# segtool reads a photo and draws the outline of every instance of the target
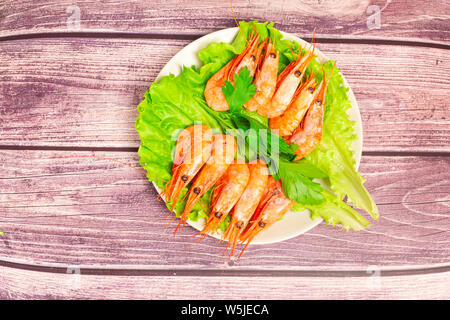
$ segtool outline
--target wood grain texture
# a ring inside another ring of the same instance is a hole
[[[0,7],[0,299],[58,298],[247,299],[357,299],[361,298],[398,299],[450,299],[450,160],[449,91],[450,2],[446,1],[368,0],[309,0],[297,1],[233,0],[238,20],[256,19],[274,21],[281,30],[310,38],[314,20],[320,49],[331,59],[336,59],[359,101],[364,129],[364,152],[360,170],[367,179],[366,186],[379,206],[381,219],[367,230],[347,233],[323,224],[296,238],[276,244],[250,247],[240,260],[228,261],[219,254],[216,240],[209,238],[198,244],[191,236],[196,232],[190,227],[175,238],[167,227],[166,206],[157,200],[155,191],[143,174],[111,160],[112,158],[139,168],[136,150],[140,142],[134,127],[136,107],[150,83],[171,57],[193,39],[212,31],[235,26],[227,1],[198,0],[180,1],[60,1],[56,2],[3,0]],[[381,10],[381,28],[370,28],[371,16],[377,7]],[[75,151],[70,148],[105,150],[109,152]],[[381,271],[381,277],[371,277],[373,269]],[[81,275],[66,274],[81,267]],[[80,25],[74,20],[79,7]]]
[[[101,276],[77,274],[55,274],[0,267],[0,298],[5,299],[179,299],[197,300],[208,292],[208,299],[372,299],[450,299],[450,272],[422,275],[413,275],[397,277],[383,277],[375,279],[371,277],[284,277],[279,276],[267,277],[185,277],[169,276],[165,277],[149,276]]]
[[[137,116],[136,107],[152,80],[173,55],[189,42],[184,40],[102,39],[77,38],[73,39],[42,39],[7,41],[0,44],[0,75],[0,145],[37,146],[117,147],[138,148],[139,138],[134,128],[134,123]],[[450,152],[448,94],[450,87],[450,60],[446,50],[430,48],[356,44],[320,44],[319,48],[330,58],[336,60],[355,93],[362,115],[365,151],[417,151]]]
[[[76,265],[89,267],[157,270],[162,269],[185,270],[243,270],[364,271],[371,265],[392,269],[416,269],[438,267],[450,267],[450,209],[450,165],[448,157],[385,157],[369,156],[363,157],[360,170],[367,179],[366,185],[380,208],[381,220],[364,231],[347,233],[322,224],[309,232],[288,241],[264,246],[251,246],[241,259],[230,263],[218,253],[217,241],[209,237],[199,244],[191,237],[196,231],[190,227],[175,237],[171,233],[174,224],[167,229],[167,208],[156,200],[156,192],[142,173],[108,160],[84,158],[53,159],[62,156],[84,156],[111,157],[138,167],[137,154],[124,152],[110,153],[35,151],[0,151],[0,229],[5,233],[0,239],[0,260],[33,265],[65,266]]]
[[[0,6],[0,35],[6,36],[13,35],[55,32],[134,32],[150,34],[175,34],[198,35],[224,28],[235,26],[230,10],[228,1],[198,0],[181,1],[175,0],[166,1],[158,0],[149,2],[145,1],[89,1],[77,2],[66,0],[50,3],[43,1],[23,1],[5,0]],[[331,0],[278,1],[258,0],[234,0],[233,4],[238,20],[247,20],[274,21],[280,29],[305,35],[311,35],[313,20],[317,28],[316,33],[317,37],[346,38],[380,38],[411,39],[420,41],[431,40],[446,43],[450,40],[449,21],[450,4],[446,1],[432,0],[425,3],[419,0],[353,0],[349,1]],[[376,10],[380,10],[380,27],[375,27],[372,22]],[[80,16],[80,25],[73,23],[77,11]],[[73,8],[76,4],[79,9]]]

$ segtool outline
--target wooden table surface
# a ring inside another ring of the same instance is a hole
[[[198,244],[190,237],[195,231],[191,228],[175,237],[165,228],[167,208],[156,200],[156,192],[142,173],[104,158],[113,158],[137,167],[139,138],[133,125],[137,116],[136,106],[159,71],[175,53],[193,40],[210,32],[235,25],[226,1],[199,0],[115,1],[34,1],[1,0],[0,8],[0,232],[0,299],[47,298],[267,298],[295,299],[302,298],[450,298],[450,54],[450,3],[446,1],[393,0],[371,1],[306,0],[302,1],[234,0],[234,9],[239,20],[274,21],[279,29],[309,39],[315,21],[318,48],[338,63],[357,97],[363,122],[364,140],[360,170],[367,179],[366,186],[379,206],[381,219],[367,230],[348,233],[323,224],[296,238],[276,244],[250,247],[241,259],[228,262],[218,252],[215,240],[209,238]]]

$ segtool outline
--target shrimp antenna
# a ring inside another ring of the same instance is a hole
[[[240,31],[240,32],[243,36],[246,41],[247,41],[246,35],[243,32],[240,26],[240,25],[237,20],[233,9],[232,0],[230,0],[230,8],[234,19],[236,24]]]
[[[324,90],[323,104],[325,105],[326,93],[327,88],[333,72],[336,65],[336,61],[335,61],[332,68],[330,73],[328,77],[328,79],[326,79],[326,81],[325,86],[321,89]],[[324,79],[326,76],[323,65],[322,66],[322,71],[324,75]],[[325,82],[325,79],[324,80]]]
[[[329,75],[326,83],[325,88],[327,87],[330,80],[333,72],[336,65],[336,61],[335,60],[333,66]],[[322,64],[322,68],[323,70],[323,66]]]
[[[300,46],[299,52],[299,55],[296,60],[295,55],[295,54],[291,46],[289,46],[289,50],[290,50],[293,57],[293,61],[297,60],[300,56],[302,50]]]
[[[311,41],[312,49],[312,53],[314,53],[315,47],[315,28],[316,30],[314,19],[313,21],[313,32]]]

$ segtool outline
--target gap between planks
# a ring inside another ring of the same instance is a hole
[[[0,290],[0,299],[69,299],[197,299],[247,299],[251,297],[255,299],[397,299],[448,299],[449,285],[448,279],[449,273],[422,275],[416,275],[405,277],[379,277],[376,282],[371,278],[337,278],[327,277],[323,278],[311,277],[286,278],[281,276],[267,277],[177,277],[170,276],[152,277],[134,277],[106,276],[67,274],[47,274],[0,267],[0,281],[6,284]]]
[[[189,40],[193,41],[207,34],[179,34],[175,33],[171,34],[157,33],[149,33],[117,32],[42,32],[44,33],[20,34],[16,35],[0,36],[0,42],[8,41],[34,39],[70,38],[92,38],[97,39],[101,38],[106,39],[133,39],[170,40]],[[358,37],[338,37],[334,38],[330,37],[321,37],[319,36],[314,38],[316,43],[335,44],[358,44],[381,45],[393,45],[419,47],[443,49],[446,50],[450,50],[450,44],[442,42],[426,40],[426,41],[394,39]],[[312,37],[301,37],[306,41],[312,41]]]
[[[75,267],[84,275],[123,276],[168,276],[189,277],[193,276],[202,277],[214,277],[218,276],[229,277],[278,277],[282,275],[286,277],[367,277],[372,275],[369,269],[361,270],[318,270],[314,271],[308,270],[274,270],[252,269],[231,270],[221,269],[191,270],[193,269],[167,269],[121,268],[109,267],[109,268],[90,266],[77,266],[58,264],[36,265],[0,259],[0,266],[10,268],[31,271],[48,273],[67,274],[68,268]],[[405,269],[395,268],[380,268],[380,276],[388,277],[395,276],[404,276],[434,274],[450,272],[450,263],[442,264],[443,265]]]

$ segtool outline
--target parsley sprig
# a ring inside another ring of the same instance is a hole
[[[234,75],[234,86],[230,81],[225,81],[225,86],[222,87],[222,90],[229,106],[231,114],[239,114],[243,109],[243,105],[247,102],[253,97],[256,92],[256,85],[252,83],[253,79],[248,68],[244,66],[239,72]]]

